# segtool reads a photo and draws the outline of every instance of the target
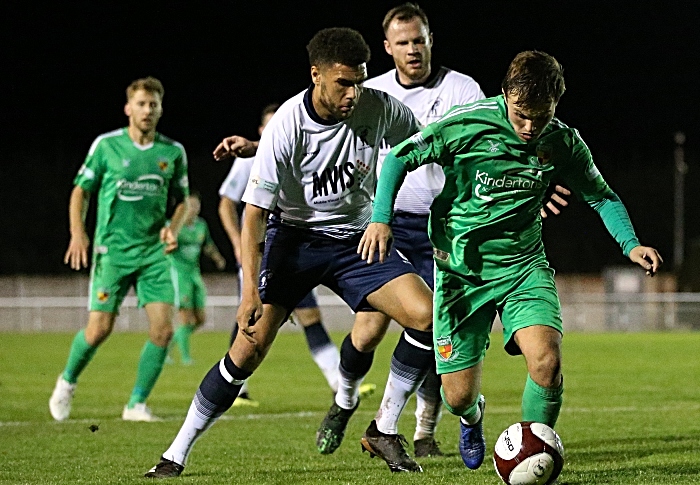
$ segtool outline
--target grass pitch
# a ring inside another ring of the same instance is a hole
[[[126,423],[119,418],[134,381],[136,362],[146,335],[116,333],[105,343],[81,377],[69,422],[57,423],[50,418],[47,403],[56,378],[64,364],[73,334],[0,334],[0,484],[153,483],[141,476],[156,463],[177,432],[198,384],[211,365],[222,357],[229,337],[222,333],[202,333],[192,336],[194,366],[167,365],[148,403],[165,421],[158,423]],[[700,334],[668,333],[664,334],[567,334],[564,340],[565,402],[557,427],[566,449],[566,463],[558,484],[700,484]],[[251,394],[260,401],[260,408],[233,408],[197,442],[183,475],[172,483],[298,484],[303,483],[384,484],[500,484],[489,458],[477,472],[465,469],[457,452],[458,420],[447,413],[439,424],[437,436],[448,456],[421,460],[424,474],[391,474],[383,462],[360,452],[359,439],[379,406],[397,333],[390,333],[376,354],[374,366],[366,381],[378,384],[378,393],[364,401],[351,421],[343,445],[331,456],[321,456],[314,447],[315,431],[331,403],[331,393],[310,356],[301,332],[281,333],[265,363],[250,380]],[[485,363],[484,392],[487,399],[485,427],[489,454],[499,433],[509,425],[520,420],[520,397],[526,374],[522,358],[509,358],[501,348],[501,335],[495,335]],[[403,415],[400,430],[412,444],[415,404],[411,401]],[[339,343],[344,336],[338,332],[332,336]]]

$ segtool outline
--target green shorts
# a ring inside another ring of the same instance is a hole
[[[178,297],[180,309],[201,309],[205,308],[206,302],[206,289],[198,268],[185,268],[172,264],[176,274],[176,293]]]
[[[91,273],[90,284],[89,311],[101,311],[111,313],[117,313],[130,287],[134,286],[140,307],[150,303],[163,302],[171,305],[175,304],[175,293],[173,281],[174,274],[170,262],[163,253],[161,257],[155,257],[149,263],[138,266],[118,264],[110,255],[95,253]]]
[[[497,280],[484,282],[475,280],[436,268],[434,300],[434,344],[438,374],[451,373],[472,367],[483,359],[490,342],[490,334],[495,315],[499,313],[504,329],[504,348],[510,355],[517,355],[521,353],[513,338],[516,330],[535,325],[546,325],[562,332],[561,308],[554,280],[554,270],[547,267],[539,267],[504,277]]]

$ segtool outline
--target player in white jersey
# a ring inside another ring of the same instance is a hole
[[[359,240],[371,216],[371,200],[375,190],[378,147],[383,139],[392,145],[417,132],[419,123],[407,107],[383,92],[362,88],[371,51],[360,34],[348,27],[319,30],[307,47],[311,66],[312,86],[282,105],[263,133],[243,201],[247,204],[242,234],[243,294],[237,316],[241,334],[224,358],[212,368],[202,381],[179,433],[160,461],[146,476],[160,478],[180,476],[194,441],[231,406],[243,383],[260,364],[269,350],[279,328],[304,295],[320,283],[331,288],[356,311],[381,311],[411,330],[411,340],[415,343],[409,366],[425,368],[422,379],[432,363],[432,295],[426,284],[397,252],[383,264],[367,264],[357,252]],[[359,403],[357,398],[360,384],[371,364],[374,349],[383,336],[382,329],[365,330],[358,335],[368,340],[359,341],[355,332],[347,336],[341,348],[341,391],[354,402],[334,403],[337,421],[344,428]],[[268,213],[273,210],[277,211],[266,231]]]
[[[431,64],[432,35],[426,13],[416,4],[406,3],[392,9],[386,14],[382,24],[385,35],[384,48],[394,61],[395,68],[365,82],[365,86],[385,91],[408,106],[424,126],[436,120],[453,106],[470,103],[485,97],[477,81],[468,76],[443,67],[433,70]],[[445,179],[441,167],[431,164],[409,173],[403,183],[396,201],[393,225],[395,246],[413,265],[429,286],[433,288],[433,263],[432,248],[427,231],[430,206],[443,187]],[[380,409],[363,438],[363,446],[370,451],[374,449],[379,436],[398,433],[398,420],[404,405],[414,390],[411,379],[407,382],[405,369],[394,358]],[[440,380],[433,364],[431,370],[417,391],[416,426],[414,437],[414,452],[416,457],[442,456],[435,438],[435,430],[441,414]],[[358,319],[373,319],[373,325],[388,327],[390,320],[381,313],[358,314]],[[379,167],[390,147],[384,144],[380,153]]]
[[[330,338],[322,322],[322,317],[316,298],[316,291],[311,291],[299,302],[293,313],[295,321],[302,326],[313,359],[323,374],[334,393],[338,391],[340,354],[337,347]],[[249,180],[254,158],[237,158],[219,191],[220,198],[219,211],[220,219],[231,242],[237,263],[241,266],[241,250],[239,210],[246,185]],[[247,380],[242,387],[239,395],[232,406],[259,405],[249,395]],[[269,104],[262,110],[261,123],[258,129],[260,135],[278,108],[279,104]],[[363,384],[359,394],[368,395],[376,389],[375,384]],[[229,345],[232,345],[238,333],[238,325],[234,324]],[[239,290],[242,289],[242,272],[239,270]]]

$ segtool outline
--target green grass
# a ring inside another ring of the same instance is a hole
[[[157,460],[176,434],[196,388],[206,371],[224,354],[228,336],[221,333],[204,333],[193,336],[194,366],[167,365],[148,403],[166,421],[158,423],[126,423],[118,419],[134,381],[136,361],[146,335],[119,333],[110,338],[81,377],[69,422],[53,423],[46,404],[59,371],[64,365],[72,334],[0,334],[0,484],[149,483],[142,476]],[[565,402],[557,427],[566,449],[566,463],[558,484],[675,484],[700,483],[700,334],[669,333],[665,334],[568,334],[564,341]],[[475,473],[464,468],[457,452],[458,426],[456,417],[446,414],[438,427],[438,438],[448,457],[421,461],[425,471],[422,475],[392,475],[383,462],[360,452],[359,438],[379,406],[381,392],[363,402],[349,426],[345,442],[333,456],[320,456],[314,446],[315,431],[331,401],[331,394],[309,354],[302,333],[281,333],[265,363],[250,380],[252,394],[262,403],[258,409],[231,409],[196,445],[183,476],[174,483],[296,484],[301,483],[414,484],[501,484],[487,456],[487,462]],[[525,377],[523,359],[508,357],[500,347],[500,336],[495,335],[486,360],[483,390],[488,402],[485,425],[489,450],[502,430],[520,419],[520,397]],[[390,333],[377,353],[373,369],[366,381],[377,383],[381,390],[386,380],[390,355],[399,334]],[[412,442],[414,401],[406,408],[400,429]],[[91,424],[99,425],[99,430],[90,432]],[[344,335],[332,335],[339,342]]]

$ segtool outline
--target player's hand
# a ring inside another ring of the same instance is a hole
[[[656,249],[650,247],[638,246],[630,251],[629,257],[631,261],[639,265],[646,270],[646,275],[653,277],[657,272],[659,267],[664,263],[662,258]]]
[[[169,254],[176,250],[178,246],[177,237],[173,233],[170,227],[163,227],[160,232],[160,240],[165,246],[164,250],[166,254]]]
[[[217,162],[231,157],[250,157],[254,156],[257,150],[257,144],[241,136],[231,136],[224,139],[215,149],[213,153],[214,158]]]
[[[263,305],[257,293],[254,295],[244,295],[240,302],[236,317],[239,328],[239,332],[252,344],[257,344],[256,333],[254,325],[262,317],[263,311]]]
[[[221,257],[219,257],[214,260],[214,262],[217,269],[217,270],[222,271],[224,270],[226,266],[226,262],[225,258]]]
[[[550,199],[541,210],[541,218],[548,218],[548,213],[547,209],[554,215],[558,215],[561,213],[561,209],[557,205],[557,204],[563,208],[569,205],[568,200],[561,196],[571,196],[571,191],[562,186],[556,185],[554,188],[554,192],[551,193]]]
[[[389,225],[381,223],[370,223],[366,229],[362,237],[358,246],[357,253],[361,255],[362,260],[365,260],[369,264],[373,263],[375,252],[378,252],[378,259],[380,263],[384,262],[389,253],[393,236],[391,228]]]
[[[88,268],[88,250],[90,242],[89,238],[84,231],[79,233],[72,235],[70,240],[69,245],[64,257],[64,264],[69,264],[72,270],[79,270],[83,267]]]

